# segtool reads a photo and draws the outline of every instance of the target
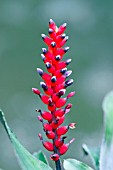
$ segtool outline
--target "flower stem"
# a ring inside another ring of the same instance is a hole
[[[55,162],[56,166],[56,170],[61,170],[61,165],[60,160],[56,161]]]

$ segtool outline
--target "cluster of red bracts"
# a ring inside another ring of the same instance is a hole
[[[64,135],[68,132],[69,128],[75,128],[75,123],[70,123],[70,124],[66,126],[62,126],[63,123],[65,119],[66,114],[71,110],[72,104],[67,104],[63,109],[62,107],[66,104],[68,99],[72,97],[75,93],[76,92],[71,92],[66,96],[68,97],[62,97],[65,93],[66,92],[66,88],[72,84],[73,84],[73,79],[66,80],[70,75],[72,72],[71,70],[67,71],[67,65],[71,62],[71,58],[64,61],[62,61],[63,56],[69,49],[69,47],[63,47],[68,39],[68,37],[64,32],[66,28],[66,23],[65,23],[58,28],[55,23],[52,19],[50,19],[49,26],[49,37],[44,34],[42,34],[42,38],[48,47],[48,49],[44,48],[42,48],[42,52],[41,56],[46,68],[49,73],[44,72],[42,69],[38,68],[37,67],[37,71],[42,78],[44,82],[40,82],[40,85],[44,91],[45,94],[43,94],[36,88],[32,88],[32,91],[39,96],[43,103],[47,105],[49,111],[43,111],[40,109],[35,110],[41,114],[38,117],[38,119],[42,124],[47,138],[52,140],[52,142],[46,141],[44,141],[42,135],[40,134],[38,135],[43,145],[48,151],[52,151],[51,159],[55,161],[59,160],[60,156],[66,153],[68,149],[70,144],[75,140],[74,138],[68,143],[64,143],[66,136],[62,136]]]

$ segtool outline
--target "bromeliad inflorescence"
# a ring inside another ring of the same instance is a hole
[[[50,19],[49,24],[49,37],[44,34],[41,35],[43,40],[48,47],[48,49],[44,48],[42,48],[42,52],[41,56],[46,68],[49,73],[44,72],[42,69],[38,68],[37,67],[37,71],[42,78],[44,82],[40,82],[40,85],[44,91],[45,94],[43,94],[36,88],[32,88],[32,91],[39,96],[43,103],[47,105],[49,111],[43,111],[40,109],[35,110],[41,114],[38,116],[38,120],[41,122],[47,138],[52,140],[51,142],[47,141],[44,141],[42,136],[43,135],[39,134],[38,135],[44,147],[49,151],[53,152],[51,156],[50,156],[52,160],[54,160],[56,164],[56,169],[59,170],[61,169],[60,160],[60,156],[66,153],[70,145],[75,139],[73,138],[70,142],[65,144],[64,141],[67,136],[62,136],[64,135],[68,132],[69,128],[73,128],[75,127],[75,123],[70,123],[70,124],[66,126],[62,126],[63,123],[65,119],[66,114],[71,110],[72,104],[68,104],[64,107],[70,97],[71,98],[75,93],[76,92],[71,92],[66,96],[68,97],[62,97],[65,93],[66,92],[66,88],[73,84],[73,79],[66,80],[70,75],[72,72],[71,70],[67,71],[67,66],[71,61],[71,59],[68,59],[62,62],[63,56],[69,49],[69,47],[66,47],[62,48],[65,44],[68,39],[68,37],[64,32],[66,29],[66,23],[65,23],[58,28],[55,23],[52,19]]]

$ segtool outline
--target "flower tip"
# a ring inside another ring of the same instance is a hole
[[[58,55],[54,58],[58,61],[62,58],[60,57],[62,56]]]
[[[58,161],[59,157],[59,155],[57,154],[52,154],[50,157],[50,159],[54,161]]]
[[[38,137],[41,139],[39,140],[43,140],[42,136],[39,132]]]
[[[43,55],[44,54],[48,53],[47,52],[47,49],[46,48],[42,48]]]
[[[68,23],[64,23],[62,26],[66,28],[67,24]]]
[[[36,88],[32,88],[32,91],[36,94],[40,95],[40,91]]]
[[[56,81],[56,76],[54,76],[51,78],[51,82],[55,83]]]
[[[67,103],[66,109],[70,109],[72,106],[72,104],[70,102],[68,105]]]
[[[66,86],[69,86],[73,84],[74,80],[72,79],[70,79],[65,82]]]
[[[67,36],[66,35],[65,33],[61,35],[62,40],[63,39]]]
[[[41,77],[43,74],[43,70],[39,68],[37,68],[37,71]]]
[[[54,32],[53,29],[49,28],[48,33],[51,34]]]
[[[69,49],[70,47],[65,47],[64,50],[65,54]]]
[[[72,70],[68,70],[70,71],[66,71],[65,76],[66,74],[66,78],[70,76],[72,74]]]
[[[38,120],[41,122],[43,122],[43,120],[41,116],[37,116]]]
[[[54,23],[53,19],[50,19],[49,22],[49,24]]]
[[[75,91],[71,92],[70,92],[67,97],[68,99],[75,95]]]
[[[69,143],[70,144],[74,142],[75,140],[75,138],[72,138]]]
[[[53,48],[56,47],[56,43],[53,41],[51,44],[51,45]]]
[[[60,97],[61,96],[65,94],[66,90],[67,89],[61,89],[59,92]]]
[[[70,129],[74,129],[76,124],[77,123],[70,123],[69,126]]]
[[[44,54],[41,54],[41,57],[44,62],[45,57]]]
[[[73,60],[71,59],[67,59],[66,61],[66,65],[67,65]]]
[[[69,38],[69,36],[66,36],[65,38],[66,42]]]
[[[41,34],[42,39],[45,39],[46,35],[45,34]]]

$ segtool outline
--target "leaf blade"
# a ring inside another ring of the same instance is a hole
[[[40,150],[38,152],[34,152],[33,155],[34,156],[39,160],[43,162],[48,165],[49,165],[46,155]]]
[[[82,162],[79,161],[75,159],[66,159],[65,161],[64,159],[63,165],[65,170],[70,170],[68,169],[73,170],[94,170],[87,165]]]
[[[93,163],[93,164],[96,169],[97,170],[99,170],[99,162],[100,152],[100,148],[96,148],[92,149],[90,148],[85,144],[83,144],[82,147],[83,151],[85,155],[89,155],[90,158]]]
[[[50,167],[42,162],[43,161],[38,160],[29,153],[22,145],[18,140],[14,133],[11,130],[8,125],[3,112],[0,109],[0,120],[6,131],[8,135],[13,147],[19,163],[22,169],[23,170],[32,170],[30,169],[35,170],[52,170],[51,167]]]
[[[113,168],[113,157],[112,159],[113,155],[113,91],[112,91],[106,95],[103,102],[104,119],[104,135],[101,147],[100,158],[100,170],[104,169],[109,170]]]

